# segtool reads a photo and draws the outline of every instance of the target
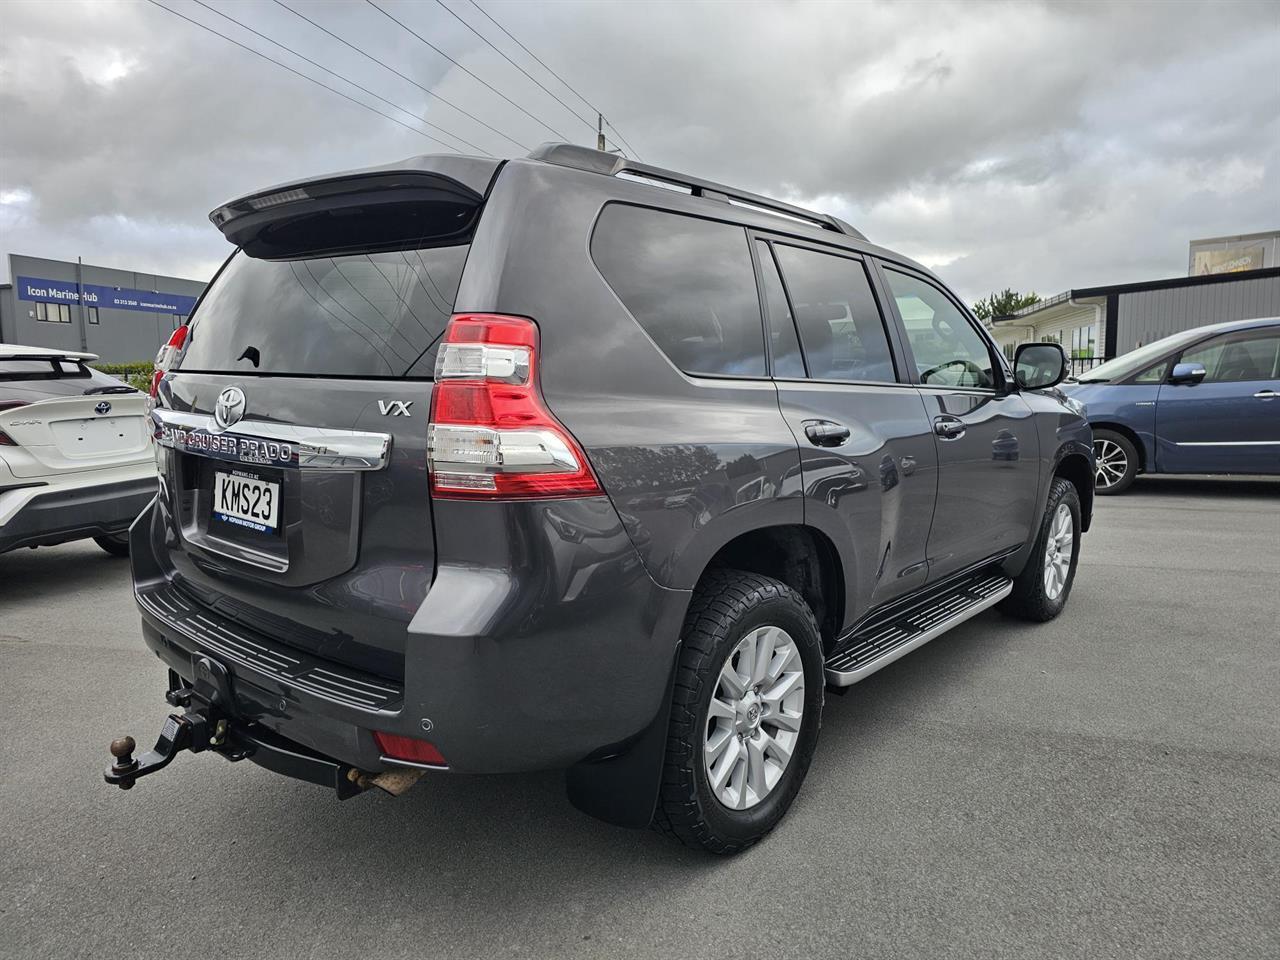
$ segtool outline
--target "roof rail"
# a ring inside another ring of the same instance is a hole
[[[692,195],[725,202],[736,202],[776,214],[805,221],[825,229],[863,241],[867,238],[850,224],[834,216],[817,212],[770,198],[633,160],[617,155],[574,144],[549,142],[543,144],[529,153],[529,158],[609,176],[627,173],[689,189]]]

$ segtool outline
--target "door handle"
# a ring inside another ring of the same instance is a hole
[[[851,431],[847,426],[829,421],[817,420],[805,421],[805,435],[813,445],[823,447],[832,447],[841,445],[850,437]]]
[[[1260,399],[1269,400],[1277,396],[1276,391],[1269,389],[1264,389],[1255,393],[1253,396]]]
[[[934,419],[933,426],[935,434],[944,440],[955,440],[963,436],[967,428],[964,422],[957,418],[949,416],[942,416]]]

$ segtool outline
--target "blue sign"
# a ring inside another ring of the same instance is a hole
[[[196,297],[85,283],[78,286],[74,281],[51,280],[18,276],[16,280],[19,300],[76,304],[81,300],[79,291],[83,289],[85,306],[112,309],[174,314],[185,316],[190,314],[196,302]]]

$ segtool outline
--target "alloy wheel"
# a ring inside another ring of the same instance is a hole
[[[1051,600],[1056,600],[1065,588],[1070,568],[1074,546],[1074,522],[1070,509],[1066,503],[1059,503],[1054,514],[1045,546],[1044,567],[1044,586],[1047,597]]]
[[[1111,440],[1099,439],[1094,441],[1095,461],[1095,487],[1100,488],[1108,488],[1123,480],[1128,471],[1128,458],[1123,448]]]
[[[749,809],[764,800],[781,780],[798,743],[805,703],[805,686],[802,658],[794,639],[782,628],[769,625],[750,630],[732,650],[719,671],[708,711],[704,743],[704,765],[712,792],[723,806],[736,810]]]

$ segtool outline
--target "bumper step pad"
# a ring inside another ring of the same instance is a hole
[[[996,604],[1012,591],[1012,580],[1003,574],[986,571],[949,585],[926,597],[872,617],[867,624],[861,626],[832,652],[825,664],[826,681],[833,686],[842,687],[856,683],[911,651]]]

